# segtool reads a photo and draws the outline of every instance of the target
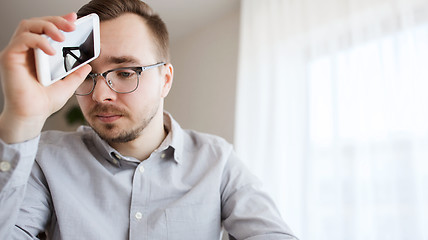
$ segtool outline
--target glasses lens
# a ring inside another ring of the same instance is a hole
[[[107,82],[110,87],[115,91],[121,93],[126,93],[134,91],[138,86],[138,74],[135,70],[129,69],[119,69],[108,73],[106,77]]]
[[[76,90],[75,93],[77,95],[85,95],[90,94],[93,89],[95,81],[94,81],[90,75],[89,74],[86,78]]]
[[[138,72],[132,69],[117,69],[109,72],[105,75],[107,83],[111,89],[119,93],[128,93],[132,92],[137,89],[139,79]],[[78,95],[86,95],[90,94],[93,90],[95,86],[96,82],[91,75],[88,75],[81,85],[76,89],[75,94]]]
[[[80,63],[80,51],[78,50],[70,50],[70,51],[65,57],[65,61],[66,71],[69,71],[74,67],[78,66]]]

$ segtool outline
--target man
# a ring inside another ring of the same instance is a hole
[[[0,116],[0,239],[34,239],[43,231],[51,239],[220,239],[222,226],[236,239],[295,239],[279,214],[270,198],[259,189],[257,180],[249,173],[237,158],[231,146],[220,138],[183,129],[163,109],[164,98],[168,95],[173,79],[173,67],[169,62],[167,29],[161,19],[144,3],[137,0],[93,0],[78,11],[79,18],[95,11],[101,18],[101,53],[97,59],[62,80],[48,87],[40,85],[35,75],[33,48],[39,48],[49,55],[55,53],[41,34],[45,34],[58,41],[65,39],[60,31],[73,31],[77,15],[73,13],[60,17],[46,17],[22,21],[8,45],[1,53],[1,76],[5,99],[4,109]],[[40,133],[45,121],[52,113],[60,109],[73,94],[77,95],[77,100],[90,127],[81,127],[76,133],[50,132]],[[120,89],[116,83],[121,75],[132,79],[131,83]]]

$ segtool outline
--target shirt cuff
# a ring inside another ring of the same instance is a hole
[[[0,190],[7,186],[12,188],[21,185],[25,185],[28,180],[34,161],[35,157],[37,153],[38,145],[40,139],[40,135],[35,138],[19,143],[10,144],[6,144],[3,140],[0,139]]]

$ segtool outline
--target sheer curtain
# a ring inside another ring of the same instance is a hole
[[[428,111],[428,1],[413,0],[242,0],[240,53],[239,60],[235,145],[238,152],[253,172],[259,176],[277,203],[285,220],[301,239],[334,240],[380,240],[428,239]]]

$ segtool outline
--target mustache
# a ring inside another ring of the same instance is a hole
[[[92,115],[96,115],[104,113],[126,116],[128,115],[126,110],[110,104],[97,104],[90,110],[89,114]]]

